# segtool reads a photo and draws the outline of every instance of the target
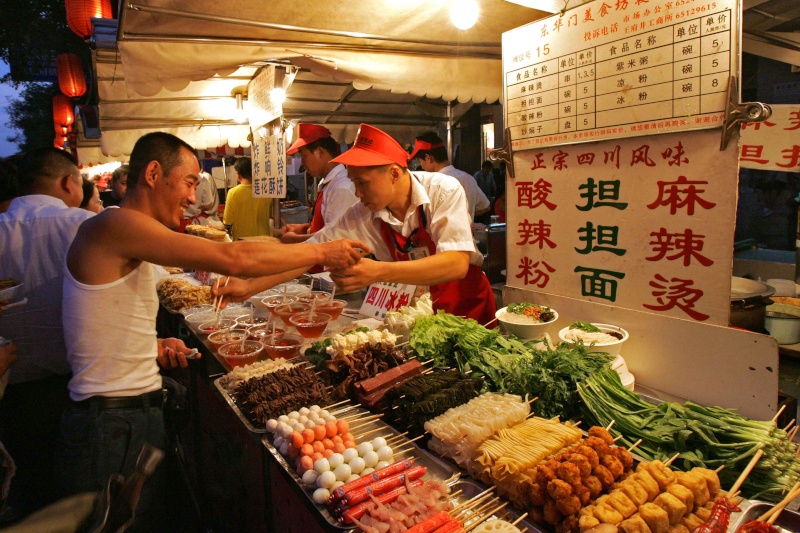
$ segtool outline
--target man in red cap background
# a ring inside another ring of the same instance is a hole
[[[332,224],[351,206],[358,202],[352,182],[348,178],[345,166],[332,162],[333,158],[341,154],[339,144],[333,139],[329,130],[325,127],[301,122],[298,126],[298,140],[286,151],[287,155],[300,154],[302,163],[308,173],[315,178],[323,177],[319,185],[310,224],[288,224],[280,228],[278,235],[283,243],[303,242],[324,227]]]
[[[418,159],[423,170],[427,172],[437,172],[451,176],[458,180],[464,189],[466,195],[468,210],[472,220],[489,212],[491,208],[490,202],[473,177],[467,173],[455,168],[449,161],[447,152],[442,139],[433,131],[422,134],[415,138],[414,148],[408,160]]]
[[[484,258],[475,247],[463,189],[454,178],[437,173],[410,172],[407,167],[407,152],[387,133],[362,123],[352,148],[332,161],[345,164],[360,202],[349,209],[335,224],[316,233],[308,242],[327,242],[344,236],[362,241],[372,250],[377,260],[364,258],[356,266],[332,271],[332,278],[343,291],[358,290],[376,282],[395,282],[430,287],[434,308],[476,319],[483,325],[494,319],[496,304],[490,284],[480,267]],[[239,301],[299,273],[295,271],[285,275],[246,280],[232,280],[228,287],[218,289],[219,293]]]

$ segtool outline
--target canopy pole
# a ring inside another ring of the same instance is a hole
[[[452,102],[448,100],[447,105],[447,148],[448,158],[452,164],[453,150],[452,128],[453,126]]]

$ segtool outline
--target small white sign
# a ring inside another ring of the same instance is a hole
[[[283,134],[261,136],[260,129],[253,132],[252,155],[252,170],[253,196],[260,198],[284,198],[286,194],[286,166],[285,143]]]
[[[271,96],[271,92],[275,87],[275,66],[269,65],[260,70],[256,75],[248,84],[248,106],[249,104],[248,116],[251,129],[254,130],[274,120],[282,115],[282,104],[273,100]]]
[[[360,314],[370,317],[383,319],[389,311],[396,311],[401,307],[409,305],[416,291],[416,286],[412,285],[393,283],[376,283],[369,286],[363,303],[360,309]]]

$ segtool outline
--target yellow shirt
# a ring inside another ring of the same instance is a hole
[[[272,198],[253,198],[252,184],[239,184],[228,191],[226,199],[223,220],[223,224],[232,226],[231,231],[233,240],[243,237],[262,235],[270,235],[269,221],[271,214]]]

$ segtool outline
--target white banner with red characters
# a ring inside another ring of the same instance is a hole
[[[508,285],[642,311],[719,325],[729,325],[731,264],[736,203],[737,153],[734,145],[720,153],[718,129],[533,150],[513,154],[517,177],[507,184],[508,208]]]
[[[767,121],[749,124],[743,124],[741,128],[740,149],[740,163],[742,167],[756,169],[790,172],[800,172],[800,104],[791,105],[770,105],[773,114]]]
[[[261,198],[284,198],[286,194],[286,166],[285,143],[283,134],[262,136],[262,128],[253,131],[252,154],[251,164],[252,170],[253,196]]]
[[[502,39],[506,122],[514,151],[614,138],[720,127],[723,120],[729,76],[739,72],[738,19],[740,11],[738,0],[596,0],[565,12],[504,33]]]
[[[375,283],[368,287],[365,297],[359,312],[363,315],[374,318],[383,319],[389,311],[396,311],[404,306],[408,306],[416,291],[416,286],[396,283]]]

